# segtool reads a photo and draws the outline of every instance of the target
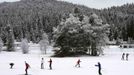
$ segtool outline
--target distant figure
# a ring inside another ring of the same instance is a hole
[[[10,64],[10,69],[12,69],[14,65],[14,63],[10,63],[9,66]]]
[[[101,65],[99,61],[97,65],[94,65],[98,67],[98,71],[99,75],[102,75],[101,70]]]
[[[25,60],[25,68],[26,66],[25,71],[26,72],[25,75],[28,75],[28,71],[27,71],[30,67],[30,66]]]
[[[79,58],[75,66],[76,68],[77,66],[80,67],[80,62],[81,62]]]
[[[129,53],[126,53],[126,59],[128,62],[128,59]]]
[[[123,53],[122,56],[121,60],[124,60],[125,53]]]
[[[51,71],[52,69],[52,59],[51,59],[47,62],[49,62],[49,67]]]
[[[41,63],[41,69],[44,69],[44,58],[42,58]]]

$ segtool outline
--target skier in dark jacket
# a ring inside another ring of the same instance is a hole
[[[51,71],[52,69],[52,59],[51,59],[47,62],[49,62],[49,67]]]
[[[25,71],[26,72],[25,75],[29,75],[28,74],[27,70],[31,67],[30,66],[25,60],[25,68],[26,66]]]
[[[77,66],[80,67],[80,62],[81,62],[79,58],[75,66],[76,68]]]
[[[121,60],[124,60],[125,53],[123,53],[122,56]]]
[[[129,53],[126,53],[126,59],[128,62],[128,59]]]
[[[102,75],[101,70],[101,65],[99,61],[97,65],[94,65],[98,67],[98,71],[99,75]]]
[[[14,63],[10,63],[9,66],[10,64],[10,69],[12,69],[14,65]]]

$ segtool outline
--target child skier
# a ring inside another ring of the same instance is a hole
[[[25,60],[25,68],[26,66],[25,71],[26,72],[25,75],[28,75],[28,71],[27,71],[30,67],[30,66]]]
[[[80,67],[80,62],[81,62],[79,58],[75,66],[76,68],[77,66]]]
[[[102,75],[101,70],[101,65],[99,61],[97,65],[94,65],[98,67],[98,71],[99,75]]]
[[[41,69],[44,69],[44,58],[42,58],[41,63]]]
[[[52,59],[50,58],[51,59],[47,62],[49,62],[49,67],[51,71],[52,69]]]

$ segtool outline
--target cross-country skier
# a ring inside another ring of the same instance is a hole
[[[75,67],[78,67],[76,66],[80,67],[80,62],[81,62],[79,58],[78,61],[76,63]]]
[[[25,75],[28,75],[28,71],[27,71],[30,67],[30,66],[25,60]]]
[[[123,53],[122,56],[121,60],[124,60],[125,53]]]
[[[101,65],[99,61],[97,65],[94,65],[98,67],[98,71],[99,75],[102,75],[101,70]]]
[[[10,63],[9,66],[10,64],[10,69],[12,69],[14,65],[14,63]]]
[[[52,59],[50,58],[51,59],[47,62],[49,62],[49,67],[51,71],[52,69]]]
[[[128,62],[128,59],[129,53],[126,53],[126,59]]]
[[[42,58],[41,63],[41,69],[44,69],[44,58]]]

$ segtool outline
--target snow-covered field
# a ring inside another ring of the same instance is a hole
[[[57,58],[52,57],[53,63],[52,65],[53,69],[51,70],[49,70],[49,64],[48,62],[51,57],[49,57],[51,54],[51,47],[49,47],[48,51],[50,52],[46,55],[41,55],[40,52],[39,47],[35,45],[34,46],[30,46],[30,53],[28,54],[21,54],[23,53],[19,51],[15,52],[4,52],[4,51],[0,53],[0,75],[24,75],[25,71],[25,65],[24,61],[26,61],[30,64],[31,68],[28,71],[30,75],[98,75],[98,68],[94,66],[98,62],[100,62],[102,66],[102,75],[134,75],[134,49],[121,49],[116,46],[114,46],[106,47],[104,50],[105,55],[104,56],[96,57],[87,56],[79,57],[73,57]],[[121,60],[121,56],[123,52],[128,52],[130,53],[129,60],[127,61],[123,61]],[[45,69],[40,69],[40,66],[41,58],[44,57],[44,62],[45,60],[44,66],[45,64]],[[78,59],[81,59],[81,67],[79,68],[74,67]],[[14,69],[10,69],[9,63],[11,62],[15,63],[15,64],[13,68]]]

